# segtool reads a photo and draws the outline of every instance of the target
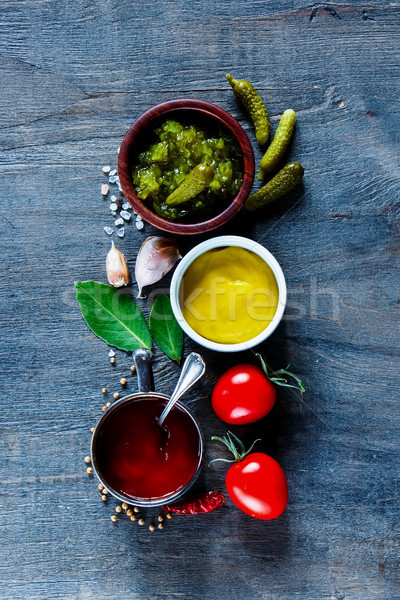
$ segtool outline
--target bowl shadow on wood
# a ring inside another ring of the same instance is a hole
[[[306,190],[303,181],[302,181],[289,193],[274,202],[263,207],[258,210],[247,214],[253,215],[257,214],[263,220],[268,218],[281,220],[305,198]]]
[[[197,598],[213,598],[211,590],[217,590],[217,596],[239,598],[233,591],[237,587],[243,591],[239,597],[253,598],[270,575],[275,574],[280,562],[290,556],[294,542],[290,524],[290,479],[289,484],[289,508],[278,518],[269,522],[255,519],[239,510],[228,497],[224,483],[226,473],[230,465],[226,463],[215,463],[209,468],[208,461],[216,456],[229,457],[221,444],[210,441],[211,435],[224,435],[229,428],[243,440],[247,448],[257,437],[263,437],[263,442],[257,444],[253,451],[266,451],[284,466],[285,448],[281,441],[286,422],[290,417],[290,403],[279,393],[276,405],[269,415],[257,423],[239,427],[228,425],[216,417],[211,408],[210,398],[214,383],[230,366],[244,362],[257,364],[258,360],[250,350],[230,356],[228,361],[226,355],[201,348],[206,363],[213,366],[192,390],[196,401],[183,400],[200,420],[205,440],[205,461],[200,476],[187,498],[211,490],[221,490],[226,497],[226,504],[209,514],[181,516],[174,514],[171,523],[167,520],[165,530],[161,535],[136,536],[131,534],[128,527],[124,535],[129,554],[137,552],[138,546],[143,550],[140,567],[142,579],[150,578],[159,594],[166,592],[161,582],[170,581],[169,586],[177,584],[178,578],[170,573],[179,563],[179,589],[184,592],[195,589]],[[285,327],[282,323],[269,340],[256,350],[271,356],[280,356],[270,361],[272,369],[287,365],[285,345]],[[192,350],[199,351],[198,345],[188,338],[185,342],[185,354]],[[154,569],[155,559],[157,563],[156,577]],[[232,546],[236,551],[232,557]]]
[[[243,229],[252,231],[256,224],[264,224],[267,228],[269,223],[272,225],[281,220],[293,210],[301,203],[305,196],[306,190],[303,182],[301,182],[290,192],[281,198],[255,211],[247,211],[244,209],[231,221],[231,225]],[[262,186],[261,184],[257,189],[253,188],[252,194],[259,190]]]
[[[218,235],[238,235],[256,239],[254,233],[256,226],[265,228],[266,233],[274,227],[301,203],[306,194],[306,190],[302,182],[297,187],[288,194],[275,202],[268,205],[253,212],[248,211],[244,208],[227,223],[222,226],[218,229]],[[181,236],[178,240],[180,250],[183,255],[187,253],[193,246],[193,239],[187,238]],[[208,233],[200,234],[196,237],[196,243],[200,243],[210,238],[213,234],[209,232]]]
[[[247,450],[255,440],[260,439],[255,445],[252,452],[263,452],[274,458],[283,468],[288,479],[289,493],[288,508],[276,519],[265,521],[253,518],[242,513],[239,521],[240,533],[237,537],[245,552],[246,548],[254,546],[254,539],[259,539],[259,546],[258,559],[265,565],[275,562],[278,558],[284,558],[292,546],[290,518],[290,479],[285,463],[285,457],[287,453],[287,446],[290,442],[290,431],[291,409],[290,397],[293,391],[278,387],[276,403],[272,410],[262,419],[255,423],[234,428],[234,432],[243,442]],[[264,354],[270,368],[274,370],[287,366],[289,361],[285,341],[285,325],[282,321],[276,331],[262,344],[247,353],[247,357],[243,355],[243,361],[260,366],[259,360],[253,352]]]
[[[288,388],[278,388],[276,404],[270,413],[261,420],[253,424],[238,426],[226,424],[213,414],[207,417],[204,429],[206,446],[206,461],[216,457],[230,458],[229,453],[220,443],[210,441],[211,435],[223,436],[230,430],[241,439],[247,450],[257,437],[262,439],[254,447],[253,452],[264,452],[274,458],[285,468],[285,458],[290,442],[290,429],[293,418],[292,401],[297,392]],[[253,547],[256,539],[260,542],[258,558],[262,563],[269,563],[275,560],[275,556],[284,557],[291,545],[290,510],[290,478],[288,479],[289,491],[289,506],[279,518],[269,521],[264,521],[250,517],[241,511],[232,503],[227,495],[224,483],[225,475],[230,465],[226,463],[217,463],[212,466],[213,474],[212,479],[222,484],[221,491],[226,495],[227,501],[224,507],[217,511],[226,511],[221,517],[229,528],[226,534],[235,538],[235,542],[243,547],[243,553],[249,547]],[[230,367],[242,363],[260,364],[254,352],[265,354],[270,367],[274,370],[287,366],[290,361],[285,342],[285,323],[281,322],[277,329],[266,342],[256,348],[232,355],[228,364],[226,355],[202,348],[202,353],[206,363],[213,365],[213,372],[205,382],[209,390],[209,410],[212,411],[210,399],[212,390],[219,377]],[[196,489],[199,493],[205,491],[204,485],[205,479],[211,479],[210,473],[206,474],[209,465],[205,462],[202,473],[196,485]],[[198,346],[190,340],[191,350],[198,350]],[[300,416],[296,413],[296,421]],[[303,427],[299,422],[298,427]]]

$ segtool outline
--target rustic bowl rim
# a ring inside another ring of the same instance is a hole
[[[254,154],[251,143],[246,133],[237,120],[224,109],[207,101],[189,98],[181,98],[167,101],[154,106],[142,114],[129,128],[121,144],[118,159],[118,170],[119,180],[125,197],[134,210],[146,221],[160,230],[176,234],[201,234],[212,230],[224,224],[240,210],[250,193],[254,178],[255,167]],[[136,137],[147,127],[161,116],[180,111],[199,111],[202,115],[217,121],[233,135],[241,151],[243,163],[243,179],[241,187],[229,206],[225,208],[222,212],[210,219],[196,223],[185,224],[172,222],[158,216],[142,203],[135,192],[131,178],[130,165],[131,149]]]
[[[237,352],[250,349],[266,340],[275,330],[282,319],[286,307],[287,289],[285,278],[282,269],[274,256],[262,245],[249,238],[232,235],[224,235],[209,239],[197,245],[185,255],[178,265],[171,280],[170,295],[172,310],[180,326],[189,337],[200,345],[209,349],[221,352]],[[271,269],[276,279],[278,285],[279,295],[277,310],[272,320],[266,328],[256,336],[246,341],[234,344],[225,344],[212,341],[200,335],[188,324],[183,315],[179,299],[181,282],[184,274],[193,261],[208,250],[225,246],[234,246],[248,249],[261,257]]]

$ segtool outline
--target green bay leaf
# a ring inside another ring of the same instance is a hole
[[[126,291],[120,288],[116,289],[108,285],[93,281],[75,282],[76,296],[83,317],[86,323],[95,334],[109,344],[123,350],[132,351],[141,348],[151,348],[152,342],[149,330],[143,315],[135,301]]]
[[[155,342],[164,353],[179,364],[181,359],[183,346],[183,332],[173,313],[168,295],[161,294],[156,297],[150,314],[149,321],[151,333]]]

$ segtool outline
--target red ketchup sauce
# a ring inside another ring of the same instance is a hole
[[[200,435],[195,424],[189,415],[176,405],[168,415],[164,423],[167,433],[163,432],[156,420],[160,415],[167,401],[155,397],[151,398],[132,400],[111,411],[101,425],[95,444],[97,467],[105,482],[115,491],[131,498],[153,500],[168,497],[182,489],[191,479],[197,470],[201,449]]]

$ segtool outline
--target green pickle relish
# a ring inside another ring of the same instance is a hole
[[[174,120],[167,120],[156,129],[153,143],[137,155],[132,171],[132,180],[138,197],[157,215],[170,221],[187,222],[197,222],[210,218],[223,211],[232,201],[242,184],[242,160],[240,150],[234,139],[221,129],[216,137],[209,136],[206,130],[191,124],[182,124]],[[214,175],[207,187],[193,197],[177,206],[167,206],[166,199],[174,191],[198,164],[207,165],[213,169]]]

